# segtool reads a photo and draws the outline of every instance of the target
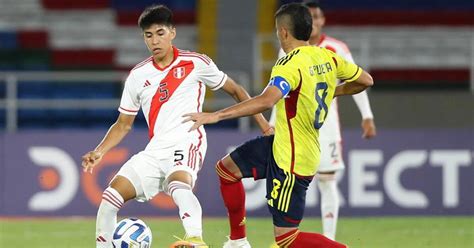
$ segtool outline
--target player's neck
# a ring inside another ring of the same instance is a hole
[[[322,37],[323,39],[323,35],[324,34],[320,33],[319,34],[315,36],[311,36],[309,40],[309,44],[312,45],[318,45],[321,41]]]
[[[160,58],[154,57],[153,58],[154,61],[156,65],[160,67],[160,68],[164,68],[170,65],[174,60],[174,51],[173,47],[170,47],[169,51],[167,52],[165,56]]]
[[[307,46],[310,44],[306,41],[296,40],[294,40],[290,42],[282,49],[286,52],[284,53],[288,53],[297,48],[303,46]]]

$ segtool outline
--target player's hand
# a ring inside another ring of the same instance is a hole
[[[211,113],[202,112],[198,113],[189,113],[182,116],[186,118],[185,119],[182,123],[188,122],[190,121],[194,121],[194,125],[190,128],[189,132],[197,129],[201,126],[205,124],[210,124],[217,123],[219,120],[217,113]]]
[[[269,136],[274,134],[274,127],[270,126],[272,127],[270,127],[263,132],[264,137],[265,136]]]
[[[103,153],[98,151],[91,151],[82,156],[82,163],[83,171],[86,172],[92,173],[93,172],[93,168],[100,162],[103,156]]]
[[[361,125],[363,130],[363,134],[362,137],[366,139],[370,139],[376,136],[376,129],[375,124],[373,119],[369,118],[367,119],[363,119],[362,123]]]

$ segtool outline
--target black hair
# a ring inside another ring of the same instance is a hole
[[[173,13],[172,12],[167,6],[161,4],[159,5],[152,5],[146,8],[141,14],[138,20],[138,24],[141,29],[144,30],[150,27],[151,25],[156,24],[163,25],[171,27],[174,27],[173,17]]]
[[[280,19],[286,16],[288,19],[287,23],[289,31],[292,35],[292,36],[298,40],[308,41],[310,37],[312,30],[312,18],[309,9],[304,5],[300,3],[291,3],[282,5],[276,13],[275,16],[276,19]]]
[[[322,10],[324,9],[322,7],[320,1],[316,0],[306,0],[302,2],[303,5],[309,8],[318,8]]]

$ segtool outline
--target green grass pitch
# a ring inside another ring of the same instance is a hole
[[[460,248],[474,247],[474,217],[469,215],[464,217],[399,217],[341,218],[339,222],[337,239],[347,244],[352,248]],[[91,218],[66,218],[62,219],[0,219],[0,248],[85,248],[94,247],[94,232],[95,220]],[[150,226],[153,232],[153,248],[167,248],[174,240],[173,235],[182,236],[183,231],[179,221],[170,218],[164,219],[143,217],[142,219]],[[273,240],[271,219],[262,218],[248,218],[248,237],[254,248],[267,248]],[[204,238],[211,247],[221,247],[228,233],[227,219],[221,218],[205,218],[204,223]],[[300,227],[304,231],[320,231],[320,221],[316,218],[306,218]]]

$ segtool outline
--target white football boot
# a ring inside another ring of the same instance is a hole
[[[251,248],[251,246],[246,237],[244,238],[239,239],[235,240],[231,240],[228,236],[228,241],[225,242],[223,246],[223,248]]]

